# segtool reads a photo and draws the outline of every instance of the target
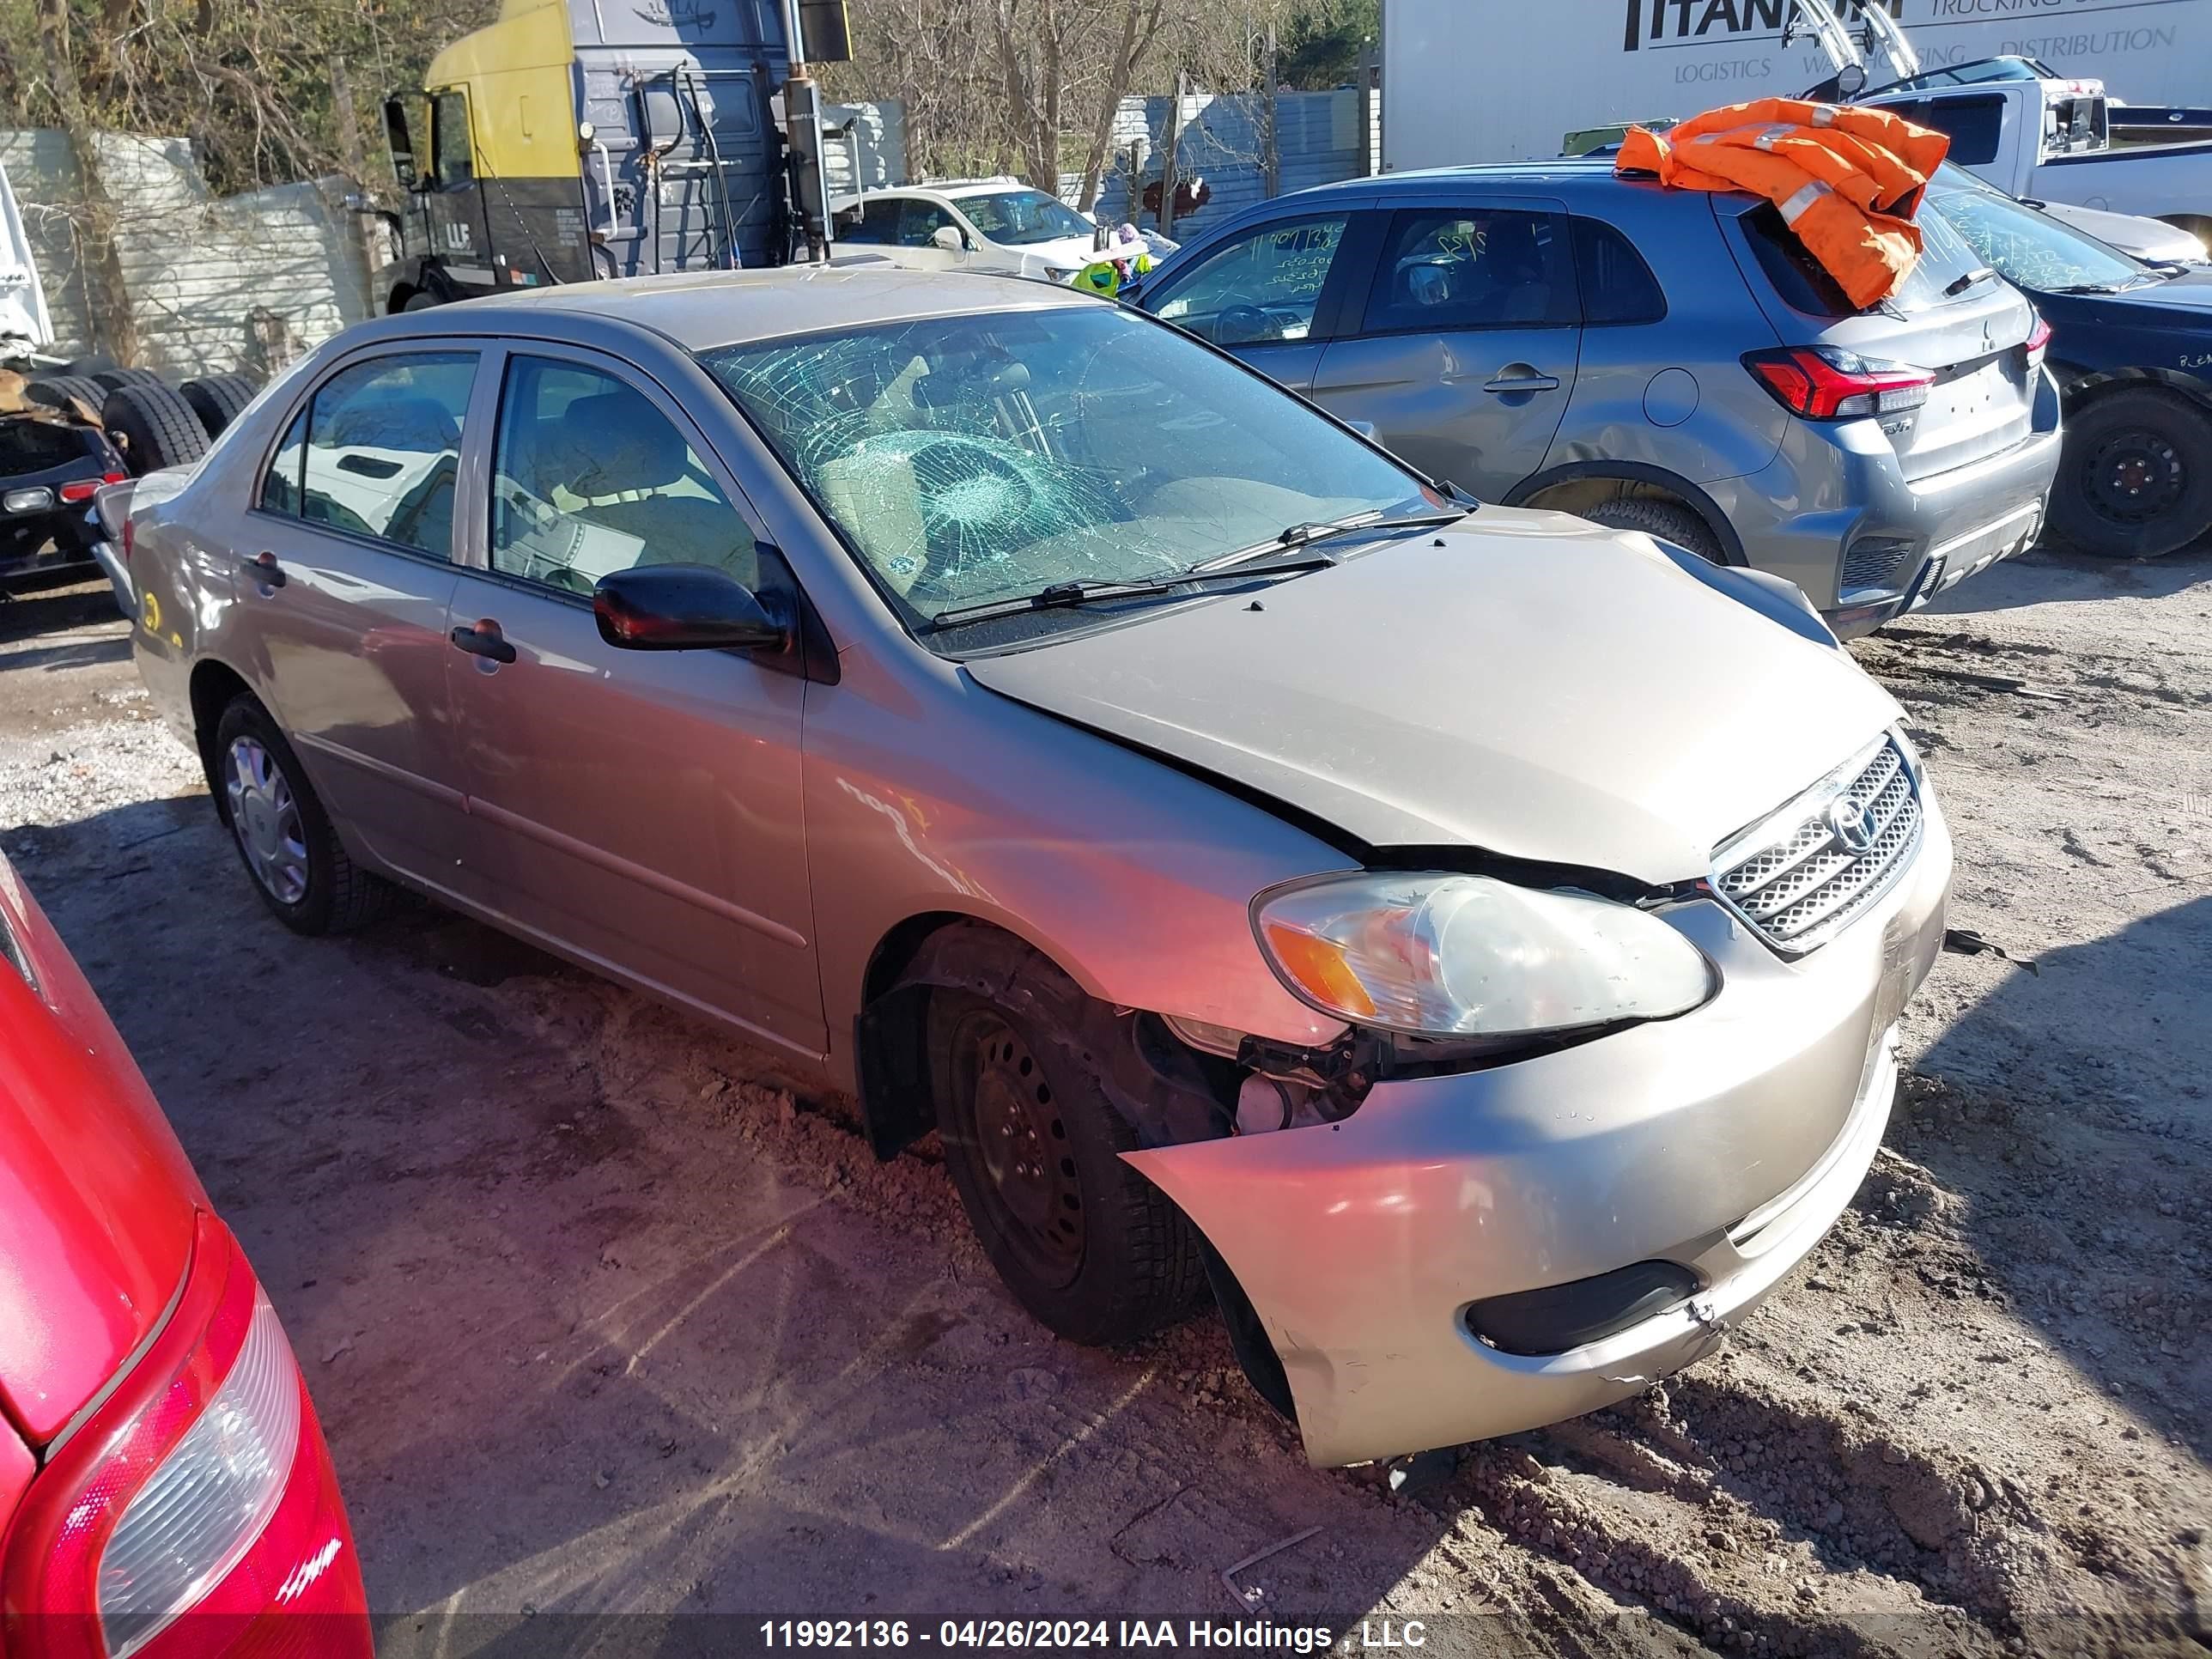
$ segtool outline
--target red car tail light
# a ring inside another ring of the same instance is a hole
[[[1829,421],[1905,412],[1925,404],[1937,377],[1933,371],[1907,364],[1867,357],[1832,346],[1798,346],[1749,353],[1742,358],[1745,366],[1783,406],[1808,420]]]
[[[211,1659],[260,1647],[272,1638],[262,1621],[313,1613],[355,1615],[315,1621],[318,1654],[368,1655],[359,1571],[332,1474],[294,1355],[274,1312],[227,1228],[203,1213],[184,1290],[154,1343],[91,1417],[64,1434],[27,1496],[0,1552],[0,1642],[11,1659]]]
[[[2040,366],[2044,361],[2053,331],[2048,320],[2036,313],[2030,333],[2022,346],[2027,367],[2032,370]]]

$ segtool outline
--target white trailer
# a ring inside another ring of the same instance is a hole
[[[1554,156],[1566,131],[1662,117],[1686,117],[1711,106],[1765,95],[1796,95],[1836,75],[1833,46],[1792,0],[1382,0],[1382,152],[1384,170]],[[2095,77],[2133,104],[2212,103],[2212,0],[1888,0],[1887,9],[1925,70],[2008,54],[2035,58],[2068,77]],[[1864,51],[1871,0],[1833,0],[1833,9]],[[1890,79],[1878,40],[1869,56],[1873,83]]]
[[[40,361],[52,342],[52,322],[35,257],[14,193],[4,168],[0,168],[0,364],[28,365]]]

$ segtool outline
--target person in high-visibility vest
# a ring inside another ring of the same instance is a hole
[[[1912,220],[1929,179],[1948,149],[1949,137],[1883,109],[1771,98],[1710,111],[1661,134],[1632,126],[1616,155],[1615,171],[1654,173],[1664,185],[1705,191],[1748,190],[1772,200],[1796,235],[1858,307],[1871,307],[1895,292],[1913,267],[1921,249],[1921,232]]]

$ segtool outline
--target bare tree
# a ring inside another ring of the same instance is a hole
[[[87,111],[71,50],[70,19],[67,0],[37,0],[38,30],[47,92],[63,126],[81,175],[85,209],[82,228],[90,315],[97,343],[125,364],[136,360],[138,348],[136,328],[115,240],[116,216],[106,186],[94,125]]]

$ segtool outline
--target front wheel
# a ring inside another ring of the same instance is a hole
[[[930,989],[927,1018],[928,1077],[950,1174],[985,1252],[1008,1287],[1031,1314],[1059,1335],[1089,1346],[1131,1342],[1189,1313],[1206,1286],[1194,1230],[1168,1198],[1120,1158],[1139,1146],[1136,1134],[1108,1099],[1085,1030],[1088,1000],[1048,961],[1022,943],[983,929],[964,929],[939,962],[959,964]]]
[[[273,914],[298,933],[317,935],[349,931],[371,919],[381,907],[382,886],[347,854],[294,752],[266,712],[250,696],[240,695],[225,710],[216,727],[216,750],[218,809],[260,896]]]
[[[2061,467],[2050,504],[2052,527],[2065,542],[2080,551],[2100,556],[2150,558],[2177,551],[2212,529],[2212,414],[2172,392],[2148,387],[2129,387],[2099,398],[2066,422]]]

